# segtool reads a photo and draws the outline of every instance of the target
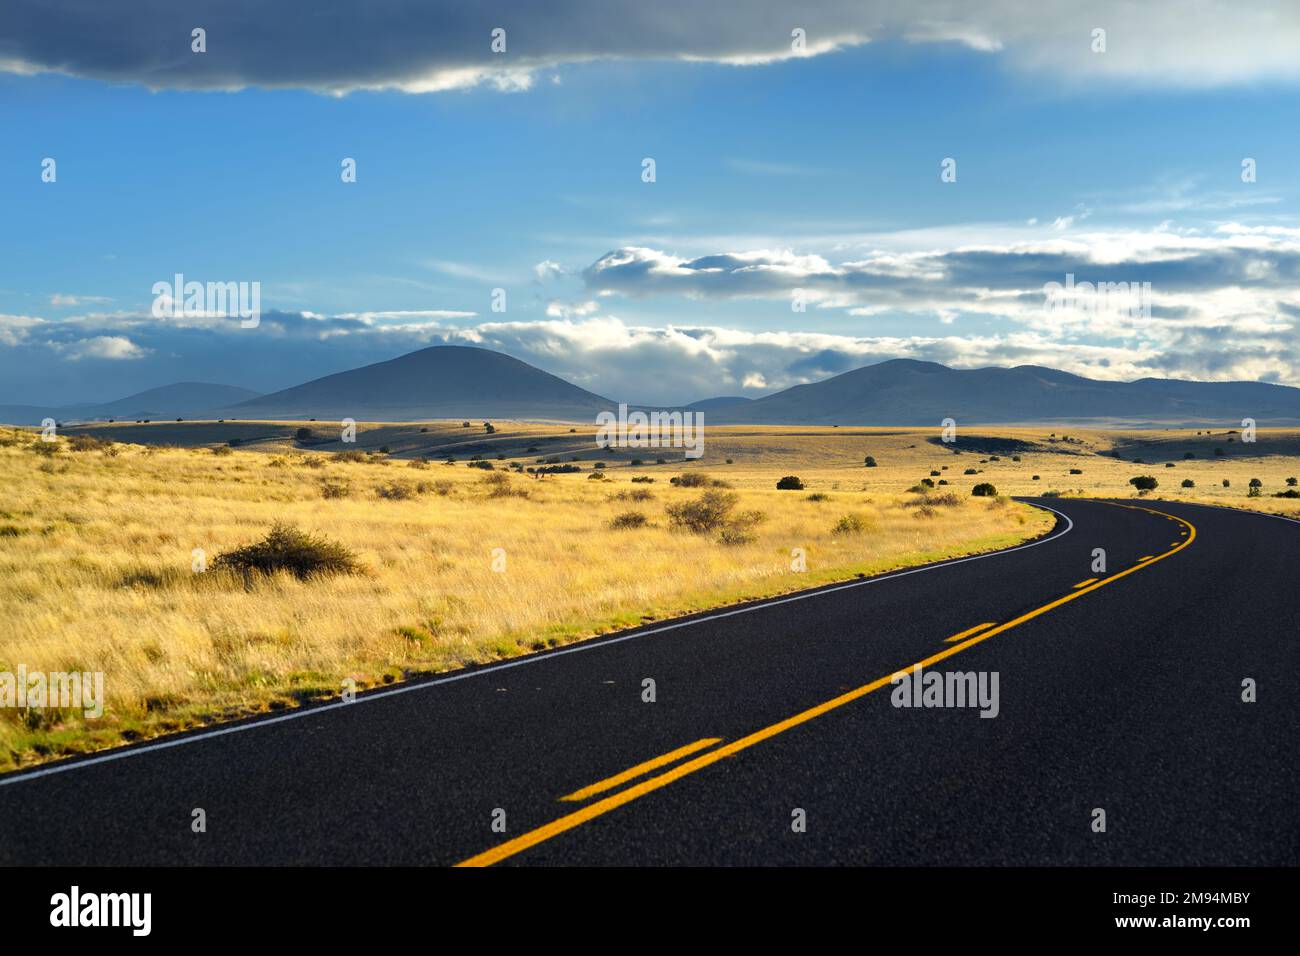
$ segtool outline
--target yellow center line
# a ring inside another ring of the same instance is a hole
[[[459,867],[489,866],[522,852],[722,760],[861,698],[889,684],[895,676],[903,675],[918,667],[924,669],[993,637],[1171,556],[1191,544],[1196,538],[1196,528],[1186,520],[1147,508],[1129,505],[1116,505],[1168,517],[1185,525],[1191,534],[1176,547],[1154,558],[1149,562],[1138,564],[1066,595],[1003,624],[953,645],[922,660],[708,752],[659,774],[455,864]]]
[[[1098,580],[1097,578],[1089,578],[1082,581],[1073,586],[1074,589],[1078,589],[1086,586]]]
[[[949,643],[961,640],[987,628],[995,626],[997,622],[986,622],[958,633],[944,640],[944,642]]]
[[[1148,561],[1152,560],[1153,556],[1144,556],[1139,559],[1139,563]]]
[[[636,765],[624,771],[562,797],[559,800],[571,802],[582,801],[670,763],[720,742],[722,738],[705,738]]]

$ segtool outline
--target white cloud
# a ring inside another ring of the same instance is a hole
[[[98,336],[91,338],[78,340],[67,344],[50,344],[69,361],[77,361],[85,359],[125,360],[141,359],[148,354],[148,350],[140,348],[129,339],[121,336]]]

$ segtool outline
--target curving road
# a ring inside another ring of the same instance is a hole
[[[0,777],[0,864],[548,864],[1295,865],[1300,862],[1300,708],[1296,522],[1243,512],[1163,502],[1051,501],[1060,518],[1052,535],[1030,545],[657,625],[556,651],[360,696],[356,703],[323,706]],[[897,707],[890,677],[920,662],[927,672],[997,673],[996,718],[971,707]],[[190,829],[195,807],[206,812],[206,833]],[[1106,551],[1106,573],[1092,571],[1096,548]],[[1246,678],[1256,681],[1256,702],[1241,700]],[[654,680],[655,702],[642,701],[646,678]],[[1105,832],[1093,832],[1097,809],[1105,810]]]

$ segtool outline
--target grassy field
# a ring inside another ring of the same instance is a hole
[[[1012,468],[930,444],[918,430],[711,429],[702,461],[684,463],[678,450],[598,450],[590,428],[499,423],[491,434],[480,424],[360,426],[355,445],[337,442],[337,431],[317,423],[169,423],[74,427],[49,443],[26,431],[0,428],[0,672],[103,672],[107,703],[103,717],[86,718],[79,708],[0,709],[0,768],[10,768],[224,719],[337,696],[350,678],[360,688],[541,649],[650,620],[902,566],[1011,545],[1048,530],[1050,516],[1004,498],[972,498],[970,477],[923,495],[907,492],[932,467],[947,475],[970,463],[1010,491]],[[345,547],[358,571],[328,576],[247,573],[222,558],[259,541],[279,522]],[[582,470],[536,477],[523,469],[566,465]],[[807,489],[778,492],[776,480],[799,475]],[[671,477],[696,474],[696,487],[673,486]],[[1033,467],[1065,460],[1049,449]],[[864,455],[876,455],[881,466],[865,468]]]

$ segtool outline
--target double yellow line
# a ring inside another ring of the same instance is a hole
[[[1185,519],[1152,509],[1129,505],[1115,505],[1147,512],[1174,520],[1185,526],[1187,536],[1157,556],[1145,558],[1129,568],[1091,583],[1084,582],[1066,595],[1003,624],[984,630],[982,625],[947,640],[952,641],[974,631],[979,633],[919,661],[701,755],[496,846],[456,864],[460,867],[490,866],[524,851],[755,745],[848,704],[890,684],[894,677],[918,667],[924,669],[965,650],[1173,555],[1189,546],[1196,537],[1196,528]],[[719,742],[719,738],[706,738],[650,760],[561,799],[572,802],[586,799]]]

